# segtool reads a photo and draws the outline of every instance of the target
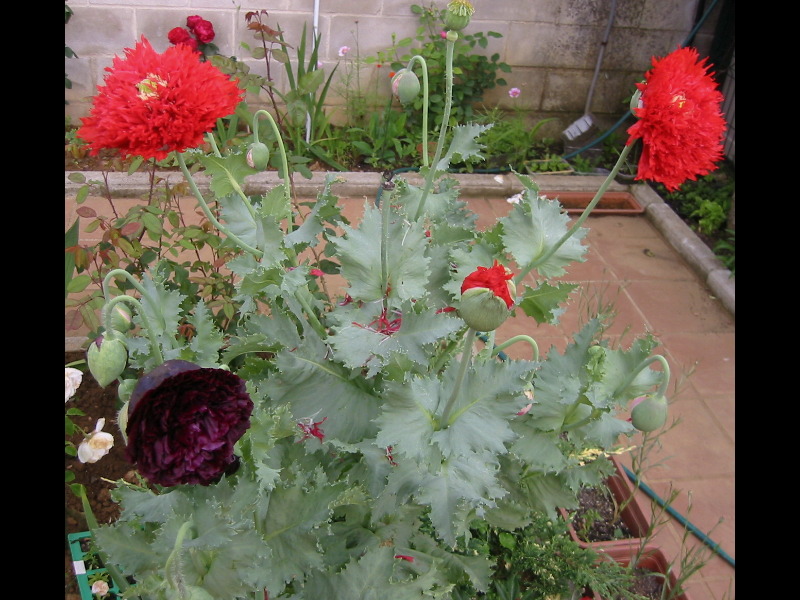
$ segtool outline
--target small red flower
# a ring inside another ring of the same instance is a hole
[[[187,45],[194,50],[196,50],[198,46],[198,42],[185,28],[179,27],[174,27],[168,34],[168,39],[171,44],[176,45]]]
[[[125,49],[125,58],[114,57],[112,67],[106,68],[105,85],[99,86],[89,116],[82,119],[82,126],[76,134],[90,146],[90,155],[95,156],[104,148],[116,149],[125,155],[135,155],[162,160],[173,150],[178,152],[201,145],[205,134],[216,126],[217,120],[233,113],[245,93],[237,84],[210,63],[199,61],[196,52],[186,45],[171,46],[162,54],[157,53],[143,35],[133,49]]]
[[[485,288],[489,289],[498,297],[504,300],[509,309],[513,306],[514,302],[509,290],[509,286],[507,282],[513,278],[513,274],[496,260],[491,268],[478,266],[476,271],[468,275],[464,280],[461,287],[462,294],[469,289],[474,288]]]
[[[215,34],[212,23],[209,21],[204,19],[197,15],[187,17],[187,26],[191,32],[195,35],[200,43],[207,44],[214,40]]]
[[[394,555],[394,558],[404,560],[410,562],[414,562],[414,557],[407,555],[398,554]]]
[[[309,274],[313,276],[323,276],[324,272],[321,270],[317,268],[313,268],[309,270]]]
[[[716,169],[722,157],[722,148],[726,123],[720,109],[723,98],[708,70],[706,59],[700,60],[696,49],[685,47],[676,50],[662,59],[652,58],[653,67],[645,76],[646,82],[636,84],[641,93],[640,106],[632,109],[638,121],[628,129],[630,137],[626,144],[631,144],[638,138],[642,138],[643,148],[638,166],[636,180],[653,180],[663,183],[669,191],[677,190],[685,180],[693,180]]]
[[[312,437],[316,437],[321,443],[324,439],[324,433],[319,426],[328,418],[324,417],[321,422],[314,422],[312,417],[308,417],[297,423],[298,427],[303,431],[303,437],[298,441],[303,441]]]

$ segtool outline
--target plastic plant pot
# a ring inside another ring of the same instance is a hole
[[[94,575],[103,574],[109,575],[105,578],[109,583],[109,592],[104,598],[112,599],[118,597],[120,592],[118,587],[105,568],[92,568],[88,569],[85,561],[85,551],[82,547],[82,543],[91,540],[93,534],[89,531],[67,534],[68,542],[73,563],[73,569],[76,577],[80,595],[82,600],[94,600],[95,598],[91,591],[91,585],[90,581]]]

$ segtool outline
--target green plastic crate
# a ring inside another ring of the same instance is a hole
[[[105,568],[86,570],[86,566],[84,560],[84,552],[81,548],[81,541],[92,538],[92,533],[88,531],[69,534],[67,536],[72,559],[74,572],[77,579],[80,595],[82,600],[94,600],[95,596],[91,593],[91,586],[89,582],[92,575],[99,573],[108,573]],[[105,598],[112,598],[119,595],[119,588],[109,574],[108,580],[109,582],[109,593]]]

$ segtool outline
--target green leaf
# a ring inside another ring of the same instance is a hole
[[[567,300],[570,293],[580,286],[579,284],[559,283],[553,286],[548,283],[543,283],[534,289],[526,285],[524,287],[525,291],[519,305],[526,315],[533,317],[539,323],[557,323],[560,316],[565,310],[558,306]]]
[[[500,220],[503,227],[502,240],[508,250],[520,266],[526,267],[545,256],[556,244],[568,230],[569,218],[559,202],[538,195],[538,190],[526,189],[520,202],[514,205],[511,212]],[[565,274],[564,266],[574,261],[583,262],[587,247],[580,244],[580,240],[586,236],[588,229],[581,227],[551,256],[544,262],[536,265],[536,269],[544,277],[557,277]]]
[[[492,125],[466,124],[468,125],[458,125],[453,128],[453,137],[449,147],[446,153],[434,167],[438,171],[448,171],[451,161],[456,162],[462,162],[472,158],[481,159],[485,158],[479,152],[486,147],[476,141],[481,134],[492,127]]]
[[[75,271],[75,255],[71,252],[65,252],[65,299],[69,293],[69,285]],[[80,219],[78,217],[73,224],[65,233],[65,248],[69,248],[77,245],[79,240],[79,223]]]
[[[83,274],[75,277],[70,280],[67,284],[66,289],[67,293],[75,293],[83,291],[91,282],[91,278],[88,274]]]
[[[349,370],[326,357],[326,348],[320,341],[306,338],[299,347],[281,351],[276,359],[280,374],[270,379],[269,394],[277,402],[289,402],[295,420],[312,417],[316,423],[326,418],[323,428],[326,434],[346,442],[355,442],[373,435],[375,430],[372,420],[377,414],[379,399],[368,390],[362,389],[359,381],[352,379]]]
[[[204,302],[200,300],[188,320],[194,327],[195,333],[188,346],[195,352],[192,362],[201,366],[215,368],[219,363],[219,349],[223,344],[223,335],[215,326],[213,320],[213,314],[209,311]]]
[[[206,174],[210,176],[210,188],[217,198],[224,197],[234,193],[243,196],[242,184],[245,176],[259,172],[247,165],[245,154],[232,154],[222,157],[207,155],[199,155],[198,159],[206,169]]]
[[[384,283],[381,276],[381,211],[365,202],[364,215],[358,230],[343,224],[344,237],[330,239],[338,251],[342,267],[341,273],[349,282],[348,294],[355,300],[374,301],[384,296]],[[425,294],[427,279],[430,272],[428,268],[429,258],[425,257],[426,238],[422,225],[418,223],[411,223],[399,218],[393,218],[389,224],[388,243],[392,249],[387,258],[388,282],[391,289],[389,296],[405,300],[421,297]]]

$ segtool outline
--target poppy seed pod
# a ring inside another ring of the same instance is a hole
[[[124,343],[118,339],[109,339],[99,338],[89,345],[87,353],[87,362],[91,373],[100,387],[105,387],[121,375],[127,363],[127,349]]]
[[[650,432],[663,427],[667,419],[668,407],[666,399],[663,395],[645,397],[635,404],[631,412],[631,421],[634,427],[640,431],[645,432]]]
[[[471,17],[474,12],[474,8],[468,0],[450,0],[444,13],[444,23],[447,28],[454,31],[460,31],[469,24]]]
[[[252,142],[249,147],[246,156],[246,163],[252,168],[261,171],[265,170],[269,162],[270,154],[268,147],[264,143],[258,142]]]
[[[391,84],[393,94],[400,100],[401,104],[405,105],[413,101],[419,94],[421,85],[417,76],[413,71],[403,68],[398,71],[392,79]]]

